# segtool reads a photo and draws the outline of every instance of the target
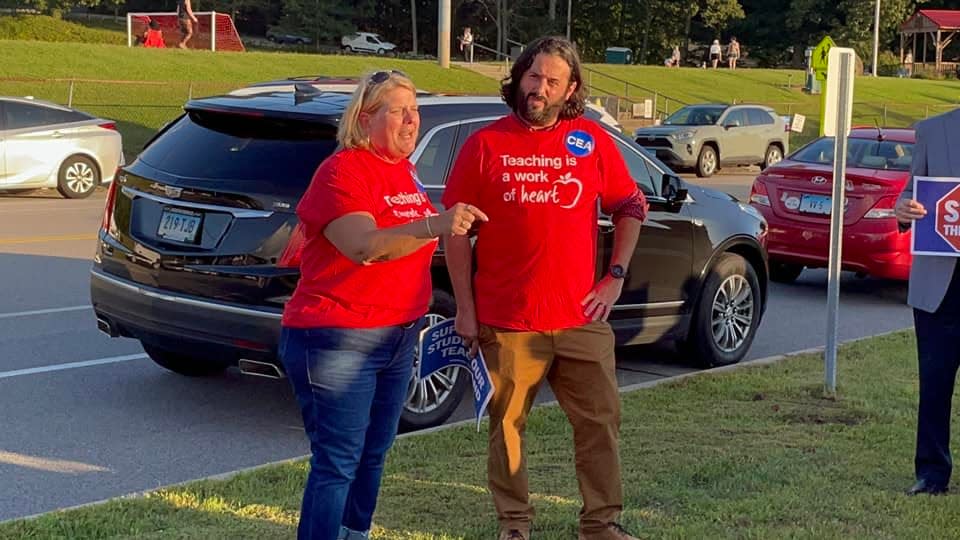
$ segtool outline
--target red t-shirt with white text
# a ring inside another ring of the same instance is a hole
[[[513,114],[477,131],[467,140],[453,168],[443,196],[443,204],[448,207],[460,202],[475,205],[491,218],[477,230],[474,290],[478,321],[486,325],[522,331],[546,331],[581,326],[589,321],[580,302],[595,284],[598,200],[604,209],[614,208],[638,191],[612,138],[597,123],[582,117],[562,121],[547,130],[532,130]]]
[[[373,216],[379,229],[405,224],[436,213],[416,175],[415,167],[406,159],[392,165],[366,150],[349,149],[337,152],[322,163],[296,209],[305,233],[305,244],[302,251],[301,278],[291,299],[284,308],[283,326],[299,328],[325,327],[366,328],[395,325],[410,322],[426,313],[431,295],[430,265],[436,246],[436,240],[403,258],[363,265],[355,263],[340,252],[323,234],[328,223],[349,213],[366,212]]]

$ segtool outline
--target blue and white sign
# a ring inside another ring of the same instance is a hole
[[[573,155],[577,157],[588,157],[593,151],[595,146],[595,142],[591,134],[582,130],[572,130],[565,137],[565,145],[567,150]]]
[[[914,221],[911,252],[918,255],[951,256],[960,256],[960,178],[948,177],[928,177],[916,176],[914,180],[914,198],[924,206],[927,212],[925,218]]]
[[[474,358],[470,358],[462,339],[454,330],[455,319],[451,318],[423,330],[421,334],[419,355],[420,361],[417,377],[423,379],[440,370],[453,366],[460,366],[470,373],[475,401],[475,409],[478,432],[481,419],[493,394],[494,388],[481,351]]]

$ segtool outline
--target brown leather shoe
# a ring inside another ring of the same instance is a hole
[[[511,529],[507,530],[501,530],[498,537],[498,540],[529,540],[529,532],[525,532],[518,529]]]
[[[639,540],[638,538],[629,534],[619,523],[610,523],[607,529],[595,536],[593,540]],[[578,536],[579,540],[588,540],[581,531]]]

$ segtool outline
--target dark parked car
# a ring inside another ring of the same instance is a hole
[[[249,374],[281,376],[277,347],[281,313],[297,282],[298,224],[295,208],[319,163],[336,148],[335,133],[339,118],[350,96],[340,93],[296,93],[287,91],[243,96],[222,96],[189,101],[182,116],[159,131],[134,162],[123,168],[108,196],[91,279],[91,294],[99,328],[110,335],[139,339],[154,362],[183,375],[206,375],[234,366]],[[620,344],[648,343],[663,339],[679,340],[693,359],[708,366],[738,362],[748,350],[765,307],[767,278],[765,243],[766,223],[756,210],[721,192],[687,184],[627,137],[611,130],[636,182],[648,197],[651,211],[633,259],[622,296],[611,317]],[[449,170],[463,141],[474,131],[509,112],[498,97],[420,97],[421,137],[412,159],[431,198],[437,205]],[[428,380],[413,380],[402,421],[406,429],[437,425],[450,415],[470,386],[467,373],[453,368]],[[429,317],[434,322],[453,315],[456,309],[442,255],[438,251],[433,268],[434,293]],[[606,269],[612,248],[612,222],[601,216],[597,268]]]

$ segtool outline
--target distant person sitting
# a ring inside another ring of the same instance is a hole
[[[165,48],[165,43],[159,23],[155,20],[150,20],[148,29],[146,31],[143,36],[143,46],[149,48]]]
[[[671,56],[666,64],[667,66],[674,67],[680,67],[681,58],[680,51],[678,46],[674,46]]]

